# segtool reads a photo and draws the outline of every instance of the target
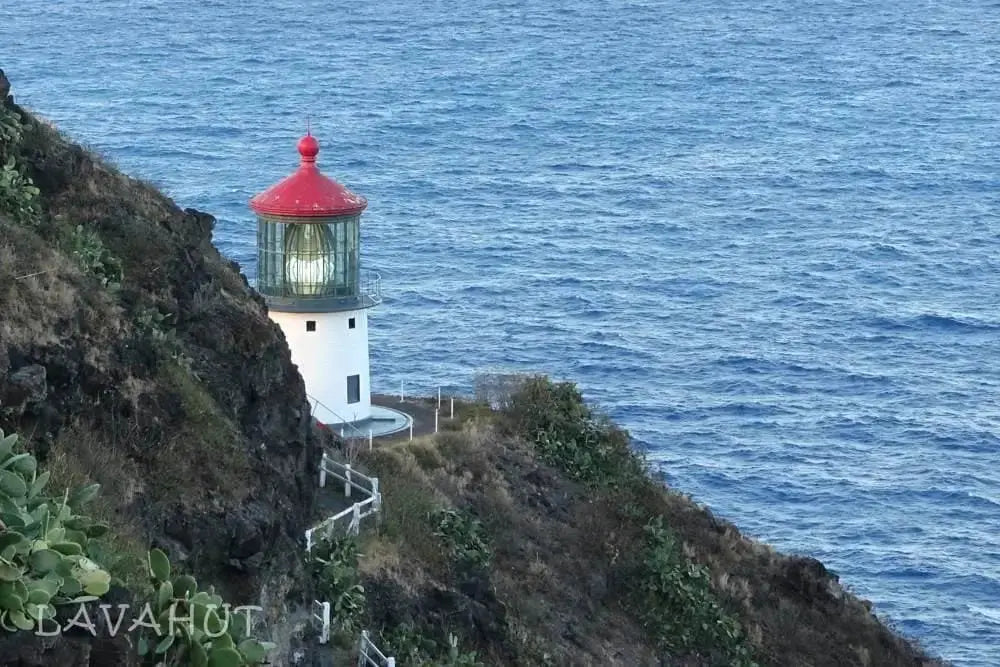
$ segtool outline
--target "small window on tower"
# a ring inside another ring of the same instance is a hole
[[[310,321],[306,321],[306,331],[308,332],[312,332],[316,331],[316,321],[308,320]]]
[[[349,329],[355,329],[356,327],[356,318],[353,317],[348,319],[348,325]]]
[[[358,375],[347,376],[347,400],[348,404],[360,402],[360,376]]]

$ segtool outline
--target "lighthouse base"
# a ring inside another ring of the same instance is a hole
[[[367,309],[332,312],[288,312],[270,308],[269,317],[282,328],[291,353],[291,358],[302,376],[313,417],[323,424],[355,423],[372,418]]]

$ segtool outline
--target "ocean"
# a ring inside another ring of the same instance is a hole
[[[296,168],[295,143],[309,125],[321,144],[320,167],[371,202],[363,221],[363,263],[382,274],[387,301],[372,316],[373,382],[379,392],[471,392],[476,373],[488,368],[535,370],[577,381],[585,394],[625,426],[669,482],[777,548],[820,558],[899,629],[958,666],[1000,665],[1000,225],[1000,3],[993,1],[868,0],[707,2],[596,0],[336,3],[317,0],[60,0],[27,4],[1,0],[0,60],[20,101],[134,175],[158,184],[179,203],[217,215],[214,243],[254,279],[255,224],[246,200]]]

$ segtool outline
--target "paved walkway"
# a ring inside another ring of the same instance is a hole
[[[437,406],[437,398],[406,397],[401,403],[398,395],[373,394],[371,398],[373,404],[402,411],[411,416],[413,420],[413,434],[415,438],[420,436],[434,433],[435,417],[435,410]],[[377,438],[374,440],[386,442],[405,440],[409,439],[409,429],[400,432]],[[448,419],[450,412],[449,398],[442,398],[439,426],[443,426]]]

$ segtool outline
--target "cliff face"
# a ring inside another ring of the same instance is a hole
[[[95,513],[110,524],[117,541],[107,555],[114,573],[139,588],[146,583],[141,559],[150,544],[163,548],[180,567],[217,586],[232,602],[262,605],[280,656],[287,656],[289,624],[301,594],[294,583],[301,573],[301,538],[312,502],[318,450],[302,384],[282,335],[236,265],[223,259],[211,244],[213,217],[193,210],[181,210],[156,189],[124,175],[14,104],[6,77],[0,71],[0,170],[7,166],[0,179],[0,429],[19,432],[42,463],[53,471],[52,485],[95,481],[104,485]]]

